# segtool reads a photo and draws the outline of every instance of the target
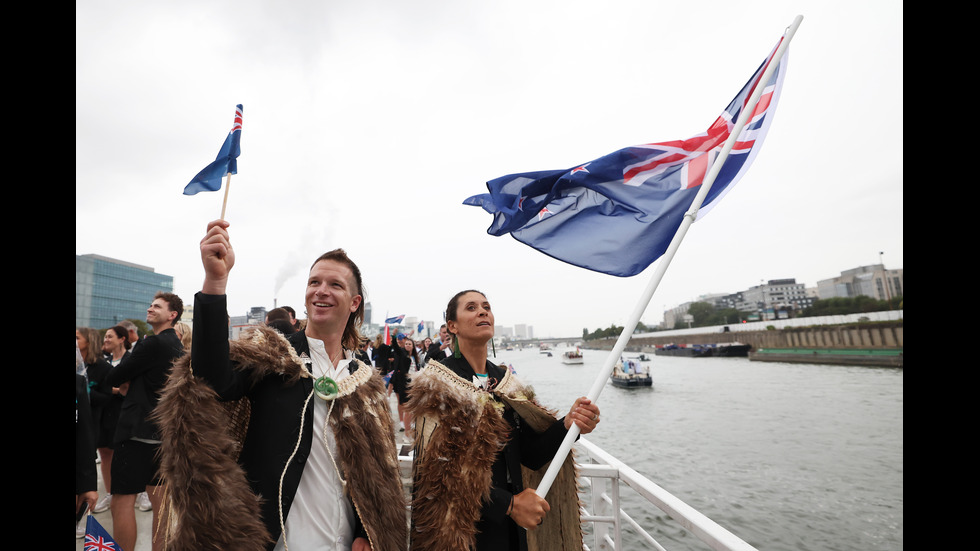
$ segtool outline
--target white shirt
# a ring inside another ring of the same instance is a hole
[[[341,481],[330,454],[337,455],[333,431],[326,429],[326,441],[331,453],[324,447],[324,423],[331,403],[314,396],[310,399],[314,402],[314,417],[313,440],[310,456],[304,468],[294,500],[285,522],[285,532],[276,545],[276,551],[285,549],[283,537],[287,538],[289,551],[330,550],[350,550],[353,540],[355,514],[350,501],[344,496]],[[352,354],[345,350],[345,358],[334,368],[322,341],[307,336],[312,364],[312,374],[316,378],[324,374],[338,382],[349,375],[347,366],[352,360]],[[330,415],[340,415],[336,408]]]

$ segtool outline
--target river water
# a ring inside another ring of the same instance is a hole
[[[654,389],[621,389],[607,383],[598,398],[603,420],[587,438],[761,551],[852,551],[897,550],[903,549],[903,369],[752,362],[745,358],[690,358],[650,356]],[[551,358],[535,349],[497,352],[496,361],[512,364],[523,381],[532,385],[543,405],[565,412],[577,396],[588,394],[609,352],[584,349],[585,365],[562,365],[558,348]],[[709,549],[652,505],[643,514],[636,508],[647,503],[626,486],[621,488],[629,514],[670,551]],[[626,549],[649,549],[633,534],[625,534]]]

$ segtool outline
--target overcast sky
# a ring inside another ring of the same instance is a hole
[[[491,214],[461,201],[486,190],[486,181],[509,173],[569,168],[630,145],[690,138],[709,127],[799,14],[804,17],[790,48],[786,80],[765,145],[740,183],[689,231],[640,321],[657,325],[665,310],[707,294],[737,292],[772,279],[793,278],[810,287],[847,269],[882,262],[889,268],[903,268],[903,3],[894,1],[704,0],[698,2],[549,0],[167,1],[84,0],[76,3],[76,254],[98,254],[147,266],[174,278],[175,290],[189,305],[203,278],[198,245],[208,222],[220,216],[224,192],[181,195],[186,182],[214,158],[232,123],[236,103],[245,106],[238,174],[232,177],[226,215],[237,257],[228,292],[230,315],[243,315],[253,306],[293,305],[302,314],[305,280],[313,258],[340,246],[361,266],[375,319],[400,314],[441,322],[446,301],[458,290],[476,288],[487,293],[499,325],[532,324],[536,336],[578,336],[583,330],[625,324],[657,264],[631,279],[609,276],[562,263],[508,237],[490,237]]]

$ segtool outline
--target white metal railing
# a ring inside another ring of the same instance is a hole
[[[593,548],[586,543],[586,548],[598,551],[623,551],[622,532],[624,522],[652,548],[658,551],[667,550],[659,543],[622,508],[620,496],[620,482],[633,489],[641,497],[665,513],[687,531],[716,551],[758,551],[750,545],[594,444],[585,438],[580,438],[575,445],[580,452],[575,456],[579,463],[579,473],[583,481],[591,485],[591,507],[583,511],[582,520],[593,527],[591,537]],[[410,490],[411,480],[411,452],[409,446],[402,446],[399,457],[403,484]],[[584,452],[590,462],[585,462]]]
[[[620,551],[624,549],[622,545],[622,530],[624,521],[656,551],[665,551],[664,547],[660,544],[622,508],[619,489],[621,481],[634,490],[641,497],[664,512],[682,527],[716,551],[757,551],[755,548],[733,534],[586,439],[581,437],[576,444],[580,451],[585,451],[592,463],[586,463],[580,452],[577,457],[581,476],[591,483],[592,499],[591,510],[585,510],[582,520],[593,524],[592,538],[594,549],[604,551]]]

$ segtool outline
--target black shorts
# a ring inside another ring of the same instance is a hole
[[[111,493],[121,495],[137,494],[146,490],[146,486],[156,486],[160,484],[159,473],[160,462],[158,451],[161,445],[132,440],[115,444],[111,467]]]

